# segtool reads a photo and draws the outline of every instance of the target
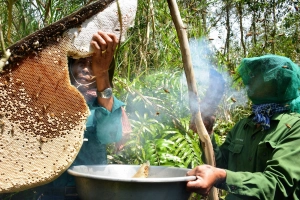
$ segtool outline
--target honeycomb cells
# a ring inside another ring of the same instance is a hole
[[[60,42],[54,41],[39,53],[30,56],[4,72],[0,74],[0,172],[0,192],[10,192],[27,189],[50,181],[59,175],[68,168],[75,158],[82,144],[86,119],[89,113],[83,96],[70,84],[67,59],[67,51],[73,48],[71,39],[65,37],[60,39]]]
[[[114,0],[107,1],[99,0],[96,6],[90,5],[87,10],[79,11],[70,18],[66,18],[57,24],[53,24],[15,44],[15,53],[10,58],[10,67],[0,73],[0,193],[22,191],[52,181],[65,171],[75,159],[83,142],[83,136],[86,121],[89,111],[84,99],[78,90],[70,84],[68,68],[67,55],[76,58],[90,56],[90,41],[93,34],[101,28],[102,31],[115,33],[119,39],[121,33],[125,35],[126,30],[133,24],[137,7],[137,0],[120,0],[123,25],[122,32],[119,23],[118,7]],[[94,13],[95,9],[100,10],[105,7],[95,18],[92,17],[84,22],[87,13]],[[69,28],[71,23],[78,24]]]

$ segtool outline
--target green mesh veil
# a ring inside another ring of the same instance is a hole
[[[243,59],[239,68],[238,71],[244,83],[247,88],[247,93],[251,101],[255,104],[277,103],[285,106],[289,106],[291,112],[296,112],[300,113],[300,99],[299,95],[300,81],[300,71],[299,66],[286,57],[275,55],[266,55],[259,57],[247,58]]]

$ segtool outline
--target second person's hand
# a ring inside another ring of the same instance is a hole
[[[187,184],[187,190],[191,192],[195,192],[202,195],[208,195],[210,190],[215,184],[223,182],[226,180],[226,171],[223,169],[218,168],[208,165],[201,165],[192,169],[191,171],[187,172],[188,177],[189,176],[195,176],[198,178],[194,181],[189,181]]]

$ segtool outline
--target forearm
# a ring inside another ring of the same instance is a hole
[[[100,92],[107,88],[111,87],[109,80],[109,78],[108,71],[103,71],[105,72],[99,73],[96,76],[97,90]],[[113,97],[107,98],[109,99],[98,97],[97,98],[99,105],[100,105],[105,108],[109,111],[113,110],[112,109],[113,103]]]
[[[91,46],[92,46],[94,50],[94,54],[92,60],[92,68],[94,75],[96,78],[97,85],[97,89],[100,93],[101,92],[107,88],[112,87],[110,84],[109,77],[109,68],[113,60],[114,52],[118,43],[118,39],[115,34],[105,33],[101,31],[98,31],[98,32],[94,34],[91,42]],[[113,102],[113,98],[102,98],[98,97],[98,103],[105,108],[110,111],[112,110]]]
[[[247,199],[252,198],[264,200],[275,199],[289,199],[288,197],[292,195],[286,190],[285,183],[279,180],[270,172],[262,173],[264,172],[251,173],[253,172],[234,172],[226,169],[227,178],[226,176],[226,181],[221,184],[215,185],[219,188],[228,191],[230,196],[233,195],[240,197],[240,199]],[[293,185],[292,183],[289,184]]]

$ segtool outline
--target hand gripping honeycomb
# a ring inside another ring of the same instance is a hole
[[[87,6],[55,23],[28,36],[8,48],[11,54],[6,64],[0,74],[0,193],[12,192],[24,190],[50,182],[59,176],[71,165],[79,151],[83,142],[83,136],[86,121],[89,111],[84,99],[77,89],[70,84],[68,69],[67,57],[85,57],[91,55],[90,42],[93,34],[98,30],[114,33],[124,38],[125,32],[134,20],[137,6],[137,0],[119,0],[120,12],[116,2],[112,0],[101,0]],[[120,26],[119,19],[120,13],[122,19],[122,29]],[[0,58],[5,54],[0,52]]]

